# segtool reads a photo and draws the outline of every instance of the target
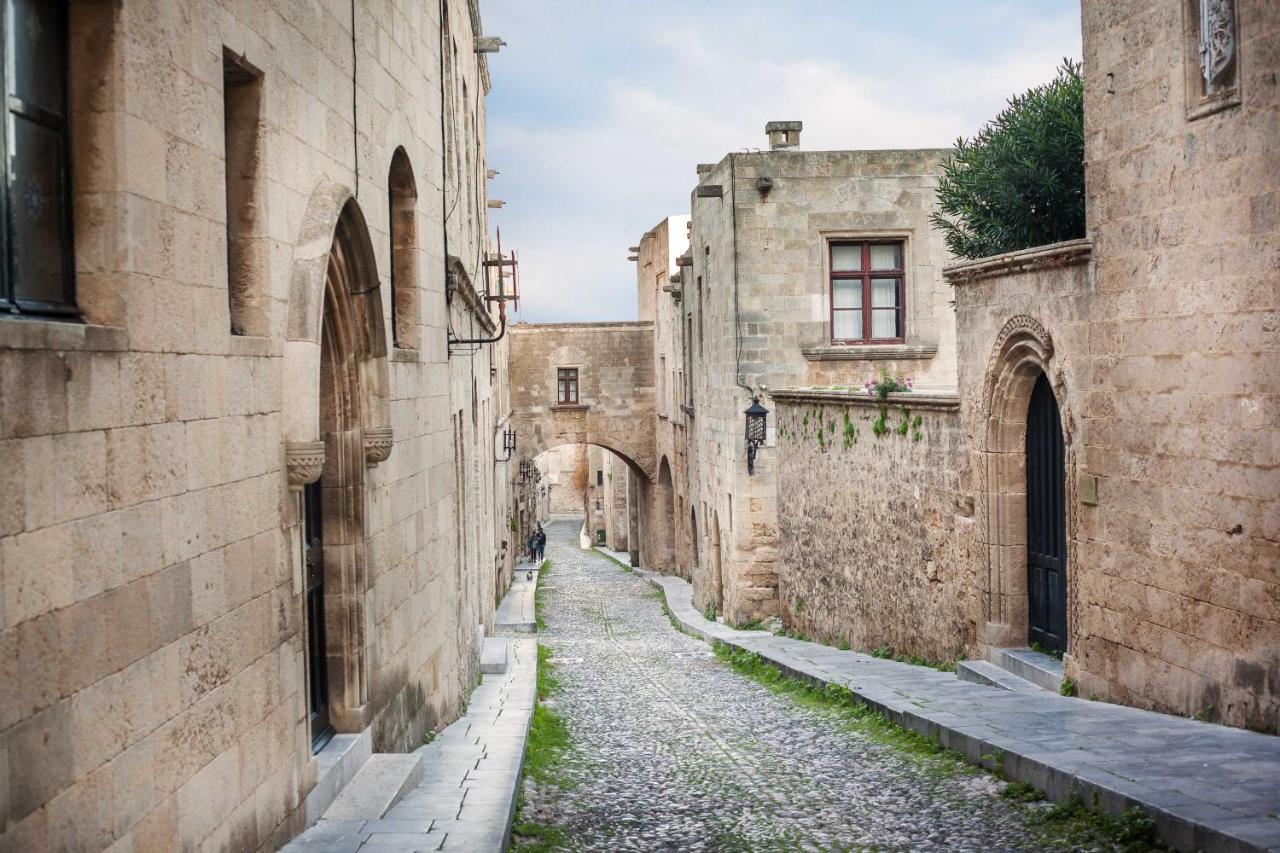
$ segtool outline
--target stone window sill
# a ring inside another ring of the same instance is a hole
[[[1201,99],[1187,110],[1187,121],[1194,121],[1240,105],[1241,101],[1238,88],[1234,88],[1219,95],[1210,96]]]
[[[589,405],[585,404],[556,404],[550,407],[553,412],[584,412],[589,409]]]
[[[921,360],[934,358],[938,352],[937,344],[884,344],[882,345],[825,345],[805,347],[801,350],[805,358],[810,361],[861,361],[884,360]]]
[[[30,319],[16,317],[0,319],[0,349],[115,352],[127,350],[128,346],[128,335],[123,327],[86,324],[73,320]]]

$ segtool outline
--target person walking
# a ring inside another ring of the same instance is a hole
[[[529,558],[531,562],[536,562],[538,558],[538,539],[539,531],[534,531],[530,536],[527,542],[527,549]]]
[[[540,563],[545,559],[545,549],[547,538],[546,534],[539,523],[535,536],[536,546],[536,561]]]

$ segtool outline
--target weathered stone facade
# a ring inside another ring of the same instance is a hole
[[[713,602],[733,622],[780,614],[776,472],[773,429],[757,459],[754,476],[747,473],[743,413],[755,393],[767,404],[769,390],[809,385],[859,386],[882,369],[914,377],[918,387],[954,384],[954,324],[940,270],[948,257],[941,239],[928,225],[940,161],[946,152],[937,150],[812,152],[779,150],[727,156],[715,166],[699,166],[699,185],[692,195],[689,265],[682,270],[681,318],[689,341],[687,366],[691,404],[689,504],[698,508],[699,552],[718,556],[693,576],[698,607]],[[904,334],[901,343],[833,344],[829,245],[842,240],[900,240],[905,271]]]
[[[786,627],[835,646],[842,641],[861,651],[889,648],[894,654],[946,661],[969,655],[975,640],[976,589],[970,570],[974,508],[963,500],[968,457],[955,394],[894,394],[882,405],[861,391],[774,391],[778,422],[777,431],[780,597]],[[879,435],[875,424],[884,418]]]
[[[506,483],[493,472],[496,421],[507,409],[503,344],[449,349],[449,331],[495,336],[499,318],[483,299],[485,61],[472,50],[480,21],[474,4],[354,3],[350,9],[279,3],[71,2],[69,12],[71,190],[78,323],[25,317],[0,321],[0,574],[3,578],[0,849],[270,849],[303,828],[319,773],[309,715],[307,572],[304,562],[303,487],[318,478],[323,534],[312,530],[322,559],[330,721],[339,732],[363,733],[377,750],[406,750],[459,712],[476,677],[480,626],[488,625],[511,558],[502,548]]]

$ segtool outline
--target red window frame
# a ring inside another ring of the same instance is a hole
[[[557,368],[557,405],[577,405],[579,400],[579,380],[577,368]]]
[[[831,342],[838,345],[878,343],[905,343],[905,312],[906,304],[905,263],[905,240],[844,240],[828,241],[828,280],[829,318]],[[881,279],[894,278],[897,284],[897,301],[895,309],[873,308],[871,302],[871,279]],[[836,308],[835,289],[837,281],[861,281],[861,308]],[[862,315],[861,336],[856,338],[836,338],[836,314],[840,311],[860,311]],[[870,270],[870,255],[872,245],[892,245],[898,248],[898,268],[890,270]],[[834,248],[859,245],[861,252],[861,270],[837,271],[834,267]],[[872,323],[873,311],[895,311],[898,335],[894,337],[872,337]]]

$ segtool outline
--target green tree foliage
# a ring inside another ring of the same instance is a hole
[[[959,258],[974,259],[1085,236],[1084,136],[1083,131],[1083,84],[1080,64],[1066,59],[1053,80],[1010,99],[1006,108],[971,140],[958,139],[954,156],[944,165],[937,192],[940,212],[932,215],[931,222],[943,232],[948,249]]]

